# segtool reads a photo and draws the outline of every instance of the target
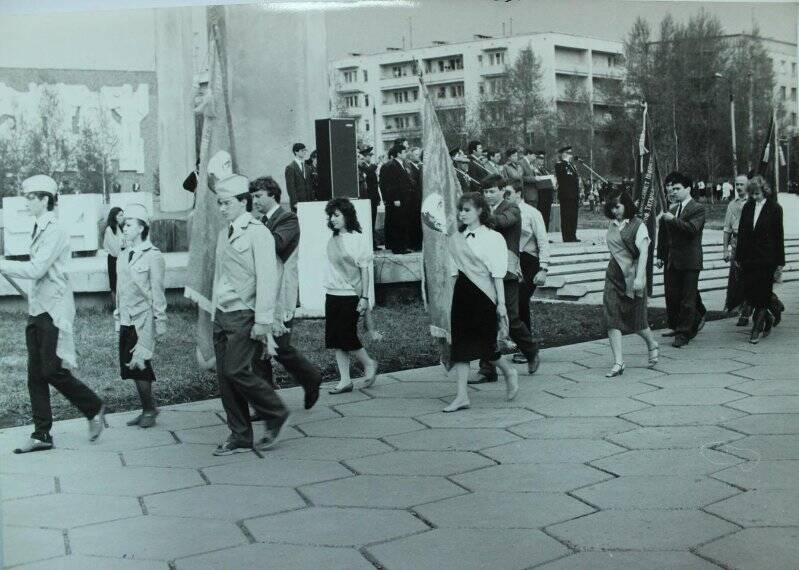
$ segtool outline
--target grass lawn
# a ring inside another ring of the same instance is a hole
[[[607,229],[608,221],[604,214],[602,205],[597,205],[596,211],[591,212],[588,206],[581,205],[578,214],[578,229]],[[705,229],[722,230],[727,207],[727,203],[722,203],[710,204],[705,204],[706,218]]]
[[[428,320],[417,291],[410,287],[388,291],[384,303],[375,309],[375,322],[385,336],[381,341],[367,344],[368,351],[381,362],[381,373],[433,365],[438,362],[438,354],[428,332]],[[157,402],[162,405],[186,402],[219,396],[214,373],[198,370],[195,360],[194,330],[196,315],[192,309],[176,309],[169,312],[169,338],[157,346],[154,365],[158,379],[155,388]],[[109,312],[98,309],[79,311],[76,322],[76,341],[79,353],[79,367],[76,376],[93,388],[105,399],[110,411],[120,411],[139,408],[132,381],[124,381],[119,378],[117,346],[112,317]],[[26,377],[26,354],[24,334],[25,314],[0,311],[0,428],[31,423]],[[542,341],[542,347],[556,346],[606,337],[601,322],[601,307],[567,303],[540,303],[533,303],[534,335]],[[321,367],[325,380],[337,379],[333,353],[324,349],[324,320],[297,321],[293,333],[294,343],[308,358]],[[56,419],[76,417],[80,414],[53,390],[53,412]],[[652,328],[664,328],[665,311],[653,307],[649,312]],[[275,364],[276,379],[283,388],[293,384],[280,366]],[[718,318],[723,315],[716,313],[708,318]]]

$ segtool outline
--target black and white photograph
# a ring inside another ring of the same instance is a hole
[[[0,0],[0,569],[40,570],[798,570],[799,561],[799,1],[778,0]]]

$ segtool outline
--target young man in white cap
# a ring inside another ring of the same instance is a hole
[[[57,192],[57,184],[50,176],[36,175],[23,181],[22,190],[27,199],[28,212],[35,218],[29,262],[0,260],[0,273],[13,278],[27,279],[33,281],[29,295],[29,315],[25,333],[28,355],[28,383],[34,427],[34,431],[28,441],[13,452],[22,453],[53,449],[53,440],[50,434],[53,422],[49,386],[53,386],[88,418],[90,441],[96,441],[104,427],[105,406],[102,401],[91,389],[74,377],[70,370],[77,365],[73,334],[75,306],[67,269],[71,254],[68,235],[58,224],[53,211]]]
[[[149,241],[150,215],[145,205],[135,203],[126,206],[123,233],[129,246],[119,258],[115,317],[119,326],[119,350],[121,379],[134,380],[142,406],[141,414],[126,423],[130,426],[137,425],[142,428],[152,427],[158,414],[152,395],[152,384],[156,379],[151,362],[155,348],[156,338],[162,337],[166,331],[166,312],[167,304],[164,285],[165,261],[161,252]]]
[[[289,414],[284,404],[265,379],[253,371],[253,359],[259,352],[259,342],[273,351],[272,327],[280,278],[274,239],[268,229],[250,214],[252,201],[247,177],[233,175],[215,183],[215,190],[220,211],[227,223],[220,233],[217,244],[212,302],[215,308],[213,334],[217,372],[221,396],[231,435],[214,450],[214,455],[228,455],[253,449],[253,434],[248,405],[252,406],[257,416],[265,422],[266,434],[256,447],[262,450],[270,448],[277,440]]]

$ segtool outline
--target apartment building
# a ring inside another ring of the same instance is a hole
[[[422,99],[418,77],[421,70],[427,89],[441,115],[452,114],[453,119],[464,120],[482,96],[495,94],[508,70],[522,50],[530,48],[541,61],[543,95],[560,107],[585,103],[574,98],[577,92],[589,94],[595,114],[603,115],[611,103],[604,95],[623,78],[624,68],[621,62],[623,43],[565,34],[547,32],[498,38],[478,36],[472,41],[461,43],[436,42],[430,46],[404,50],[393,50],[370,55],[358,54],[329,63],[332,113],[356,118],[359,138],[377,149],[386,150],[397,138],[404,137],[417,145],[421,143],[421,116]]]

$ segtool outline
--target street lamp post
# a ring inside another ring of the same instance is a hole
[[[730,106],[730,120],[731,136],[732,156],[733,172],[735,178],[737,175],[737,149],[736,134],[735,111],[735,101],[732,83],[732,81],[728,79],[728,86]],[[723,74],[717,72],[714,74],[714,78],[724,78]]]

